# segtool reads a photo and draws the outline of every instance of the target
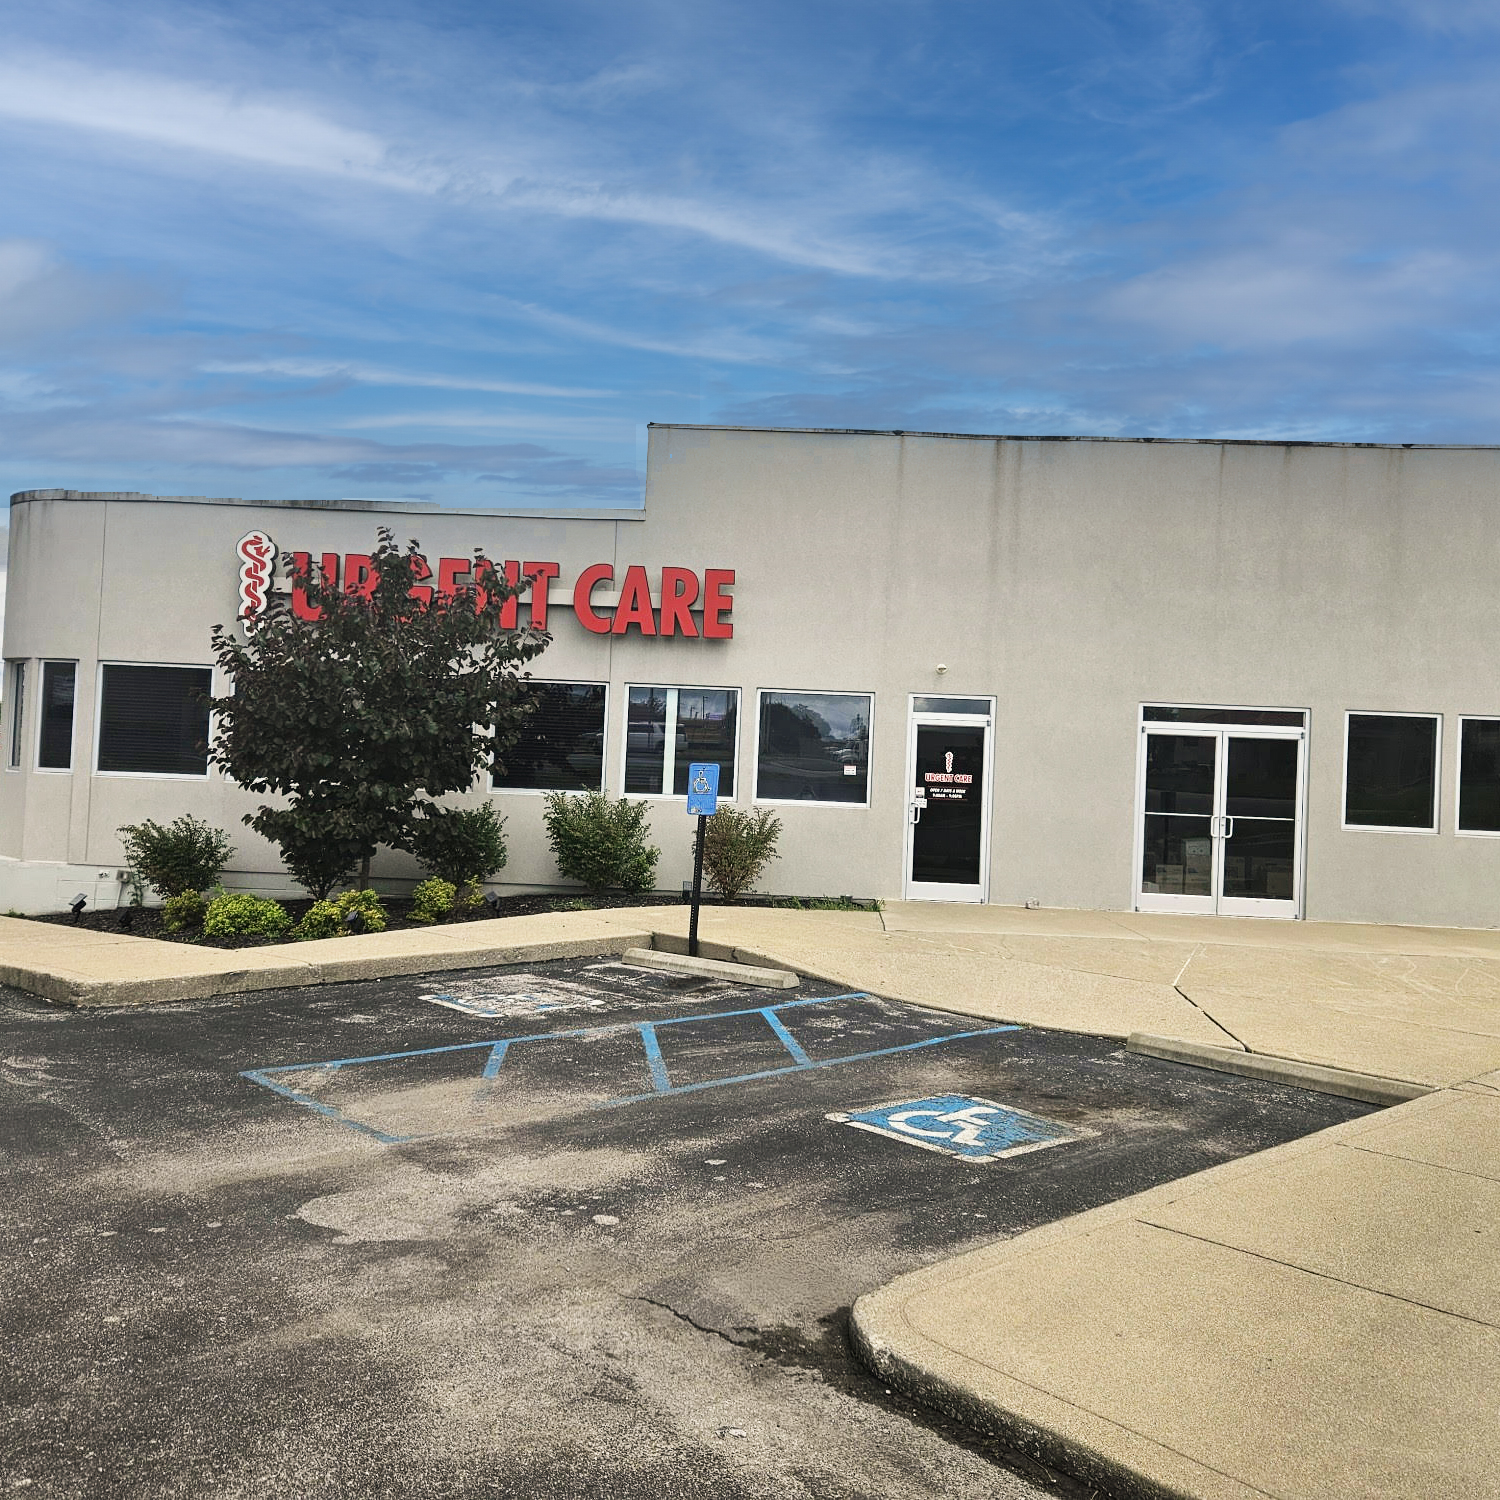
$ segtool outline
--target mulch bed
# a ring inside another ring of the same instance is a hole
[[[289,940],[254,936],[208,939],[196,930],[173,933],[164,930],[160,908],[146,907],[84,912],[77,920],[69,912],[31,916],[33,920],[104,932],[225,949],[251,948]],[[594,896],[536,893],[502,897],[495,912],[485,905],[449,918],[444,924],[555,912],[650,906],[682,906],[687,898],[671,893],[629,894]],[[845,898],[805,898],[741,895],[735,905],[792,908],[878,909],[875,903],[852,902]],[[430,929],[433,924],[420,924],[409,921],[410,901],[404,898],[382,898],[389,931],[421,927]],[[282,901],[295,925],[314,904],[310,899]],[[704,894],[703,906],[724,906],[719,898]]]

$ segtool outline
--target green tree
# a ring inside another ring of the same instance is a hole
[[[210,701],[217,726],[209,758],[245,789],[286,799],[283,806],[261,806],[244,821],[280,848],[289,869],[320,900],[359,867],[361,889],[367,884],[370,860],[377,846],[410,848],[415,820],[440,814],[435,798],[470,788],[477,774],[512,743],[529,708],[523,685],[523,666],[546,648],[551,636],[535,627],[509,631],[500,625],[501,606],[517,592],[478,550],[467,585],[447,598],[435,592],[416,540],[401,550],[389,529],[379,529],[368,583],[351,592],[312,574],[298,576],[309,609],[300,614],[280,595],[240,634],[230,627],[215,626],[211,643],[219,666],[233,684],[230,694]]]

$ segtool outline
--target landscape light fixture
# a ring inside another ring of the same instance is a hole
[[[120,912],[119,923],[120,929],[127,931],[132,928],[136,913],[136,907],[126,907]]]
[[[79,920],[87,904],[88,896],[80,891],[72,900],[70,907],[75,923]]]
[[[343,925],[352,934],[359,934],[365,932],[367,924],[363,913],[356,909],[349,912],[343,919]]]
[[[499,917],[501,897],[495,892],[486,892],[482,899],[485,906],[492,917]]]

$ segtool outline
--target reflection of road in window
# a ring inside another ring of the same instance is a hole
[[[629,688],[624,789],[627,794],[686,796],[688,765],[695,761],[720,765],[720,796],[729,800],[734,795],[739,694],[737,689],[686,688],[637,686]]]
[[[868,736],[872,700],[865,694],[780,692],[762,691],[759,709],[759,750],[755,792],[759,799],[867,805]]]

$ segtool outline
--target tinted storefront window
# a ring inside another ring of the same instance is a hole
[[[43,665],[40,737],[38,763],[40,768],[66,770],[71,768],[71,762],[76,676],[76,664],[72,662],[47,662]]]
[[[1345,824],[1353,826],[1431,831],[1436,824],[1437,717],[1420,715],[1349,714],[1348,725],[1345,804]]]
[[[1464,832],[1500,833],[1500,719],[1462,719],[1458,816],[1458,830]]]
[[[625,791],[630,794],[686,796],[689,764],[714,763],[720,765],[720,796],[734,797],[736,761],[738,691],[734,689],[638,687],[628,689]]]
[[[766,692],[761,693],[756,795],[759,799],[854,804],[868,803],[868,769],[872,699],[867,694]]]
[[[606,687],[599,683],[532,682],[527,688],[534,708],[514,744],[499,754],[491,783],[495,789],[561,791],[599,791],[603,782]]]
[[[114,664],[102,666],[98,767],[99,771],[206,776],[209,712],[206,700],[211,684],[210,668],[127,665]]]

